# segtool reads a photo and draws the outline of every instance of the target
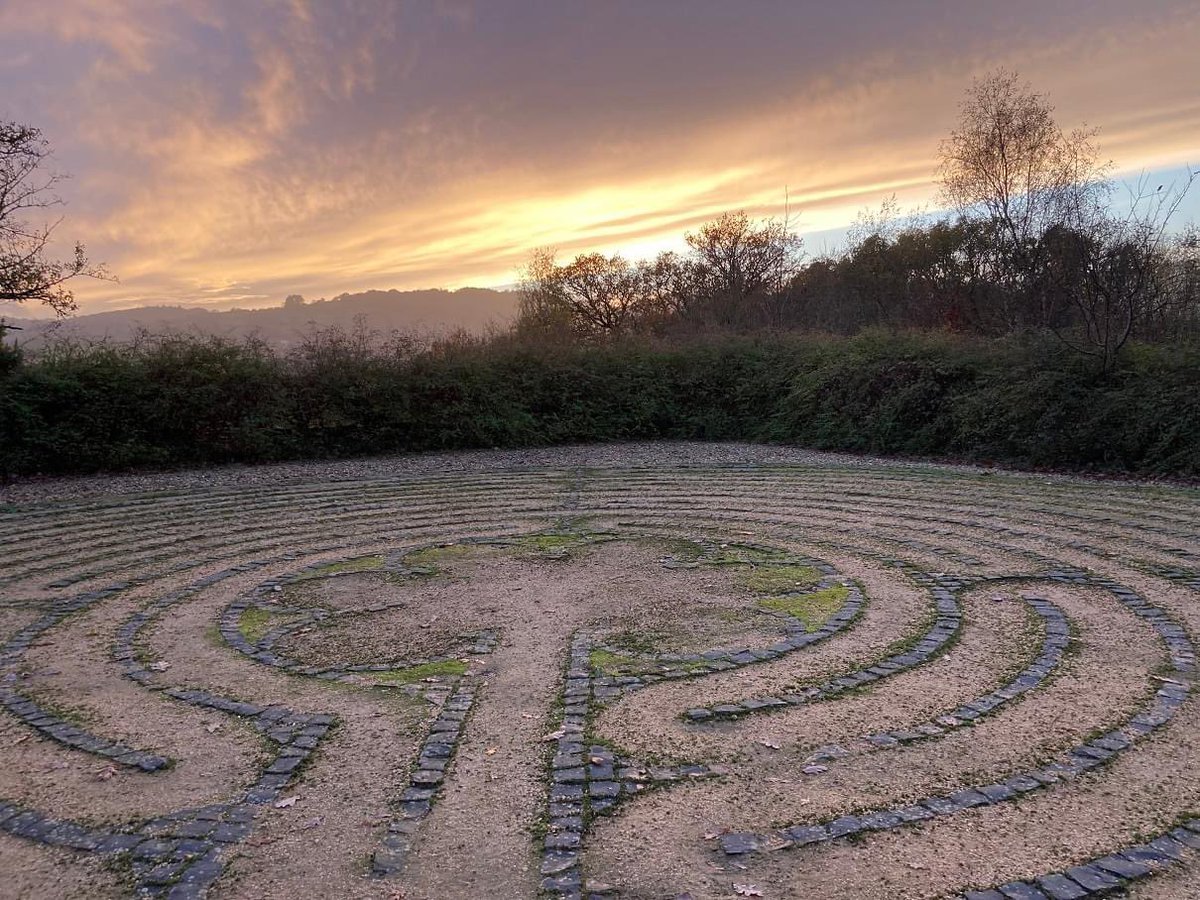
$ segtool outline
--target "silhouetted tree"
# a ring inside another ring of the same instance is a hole
[[[974,82],[961,106],[959,123],[942,145],[940,172],[943,196],[966,220],[985,218],[994,228],[992,274],[998,287],[989,330],[1008,333],[1022,328],[1052,326],[1056,299],[1035,291],[1040,267],[1044,263],[1042,236],[1053,229],[1078,228],[1108,190],[1093,142],[1095,130],[1063,131],[1054,120],[1053,106],[1015,73],[1003,70]]]
[[[109,278],[104,268],[89,261],[83,244],[76,242],[72,253],[63,260],[49,256],[49,243],[59,220],[45,222],[31,221],[30,216],[42,217],[48,209],[61,205],[62,201],[53,191],[62,176],[45,172],[43,167],[50,155],[49,145],[38,129],[13,122],[0,121],[0,301],[18,302],[35,301],[48,305],[62,316],[75,309],[74,295],[66,284],[78,276]]]
[[[798,270],[803,253],[801,239],[791,231],[786,220],[768,220],[758,223],[753,222],[744,211],[726,213],[684,237],[697,264],[696,289],[702,293],[702,304],[697,304],[707,323],[724,327],[752,325],[756,314],[772,313],[771,300],[779,300]]]

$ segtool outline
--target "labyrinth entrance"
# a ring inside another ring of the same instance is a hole
[[[22,504],[0,514],[0,852],[6,897],[646,898],[1073,898],[1114,894],[1147,898],[1200,898],[1200,721],[1193,637],[1200,629],[1200,491],[914,468],[834,465],[527,469],[191,489]]]

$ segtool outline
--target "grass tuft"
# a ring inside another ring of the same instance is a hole
[[[801,621],[809,632],[820,628],[843,607],[849,592],[849,587],[840,584],[806,594],[794,594],[767,598],[759,601],[761,607],[786,614]]]
[[[432,662],[399,669],[376,673],[372,673],[372,677],[378,682],[389,685],[402,685],[414,683],[429,678],[463,676],[467,670],[467,664],[459,660],[445,660],[438,662]]]
[[[781,565],[757,567],[741,575],[738,580],[744,587],[756,593],[779,594],[805,589],[819,583],[822,575],[812,566]]]

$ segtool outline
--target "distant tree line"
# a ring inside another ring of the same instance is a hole
[[[964,101],[958,126],[940,148],[941,196],[952,211],[942,218],[902,221],[891,203],[878,216],[861,219],[842,253],[805,261],[801,241],[785,220],[752,221],[745,213],[729,213],[686,235],[686,253],[666,252],[643,262],[589,252],[561,265],[547,249],[536,252],[525,273],[517,331],[544,340],[594,342],[629,334],[684,334],[713,329],[741,331],[790,329],[852,334],[869,327],[948,329],[992,337],[1046,331],[1109,371],[1129,340],[1164,341],[1200,336],[1200,236],[1194,228],[1171,232],[1170,227],[1195,174],[1179,185],[1140,184],[1130,197],[1120,197],[1097,156],[1092,131],[1065,132],[1054,122],[1052,106],[1013,73],[1001,72],[975,83]]]

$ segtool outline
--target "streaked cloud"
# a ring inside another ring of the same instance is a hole
[[[728,208],[778,215],[786,203],[801,231],[830,232],[893,193],[909,204],[930,203],[936,146],[953,121],[959,96],[972,77],[1000,65],[1015,67],[1054,98],[1063,123],[1100,125],[1102,148],[1120,171],[1200,162],[1199,11],[1192,2],[1129,3],[1014,0],[1003,5],[881,0],[639,3],[314,0],[165,4],[144,0],[19,0],[0,9],[0,115],[43,126],[71,180],[63,237],[80,236],[121,278],[121,284],[84,284],[78,292],[86,310],[159,301],[225,306],[278,302],[287,292],[319,297],[347,290],[504,283],[536,246],[646,252],[678,242],[683,231]]]

